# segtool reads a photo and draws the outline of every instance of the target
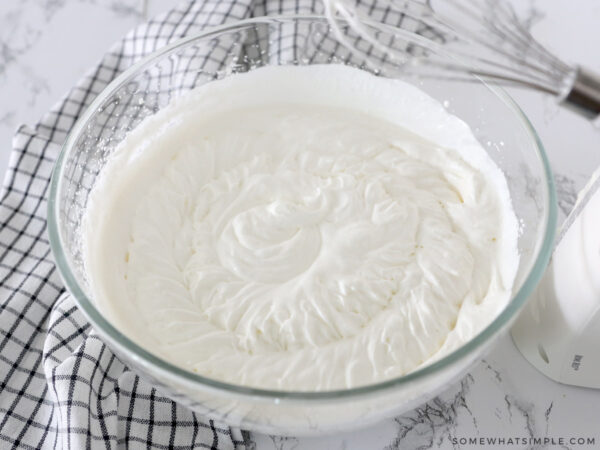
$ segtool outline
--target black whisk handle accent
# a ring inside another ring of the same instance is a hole
[[[573,82],[572,87],[563,100],[564,105],[589,118],[594,119],[600,116],[600,75],[582,67],[578,67]]]

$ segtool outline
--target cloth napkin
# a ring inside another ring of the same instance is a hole
[[[249,433],[228,427],[199,416],[174,402],[140,379],[122,363],[98,337],[63,286],[54,264],[46,232],[47,195],[52,168],[69,130],[90,103],[115,77],[132,64],[168,43],[210,27],[255,16],[278,14],[322,13],[320,0],[204,0],[186,2],[130,32],[125,38],[113,46],[93,69],[33,127],[21,126],[15,135],[7,173],[0,196],[0,448],[50,449],[117,448],[196,449],[254,449]],[[390,18],[389,10],[380,9],[381,18]]]

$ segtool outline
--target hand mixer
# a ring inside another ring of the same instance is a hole
[[[509,4],[501,0],[425,0],[378,0],[372,1],[324,0],[326,15],[338,41],[376,68],[393,66],[405,73],[428,77],[472,81],[476,75],[489,82],[538,90],[555,96],[565,105],[589,118],[597,118],[600,114],[600,76],[584,68],[566,64],[537,42]],[[600,389],[600,248],[600,169],[580,195],[576,206],[562,228],[552,260],[540,284],[511,331],[515,343],[521,352],[536,368],[549,377],[563,383]],[[371,58],[374,48],[383,58]]]

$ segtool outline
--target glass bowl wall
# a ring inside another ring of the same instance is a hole
[[[365,44],[363,57],[382,60],[383,64],[375,70],[360,54],[352,54],[337,42],[325,19],[318,17],[288,17],[252,19],[220,27],[170,45],[135,65],[110,84],[83,115],[70,133],[54,170],[49,198],[48,223],[50,241],[56,262],[66,286],[99,335],[124,362],[165,394],[205,416],[236,426],[270,433],[296,435],[317,434],[356,428],[402,412],[429,399],[465,373],[510,325],[543,272],[549,258],[554,234],[556,208],[550,170],[541,143],[525,116],[503,91],[487,86],[481,79],[468,83],[422,79],[404,74],[399,67],[385,64],[385,57]],[[95,306],[87,287],[81,252],[80,226],[90,190],[107,159],[128,132],[145,118],[168,105],[171,100],[202,84],[267,65],[292,65],[347,64],[384,76],[406,79],[446,105],[448,110],[465,121],[496,163],[505,173],[520,226],[519,249],[521,257],[511,301],[497,318],[470,342],[435,363],[404,376],[373,385],[345,390],[312,393],[262,390],[227,384],[180,369],[146,351],[114,328]]]

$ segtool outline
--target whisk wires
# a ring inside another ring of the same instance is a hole
[[[380,53],[385,55],[385,63],[405,71],[431,77],[469,81],[476,75],[498,83],[528,87],[556,95],[563,95],[570,86],[575,70],[548,51],[532,37],[528,27],[518,16],[510,4],[501,0],[446,0],[437,2],[413,0],[377,0],[378,10],[384,9],[379,21],[373,17],[373,3],[367,8],[365,3],[348,0],[324,0],[326,15],[339,41],[355,52],[361,52],[357,45],[357,39],[350,39],[350,33],[354,33]],[[382,67],[381,57],[375,62],[362,50],[363,56],[374,66]],[[407,18],[415,25],[410,29],[404,25]],[[399,18],[399,23],[393,22]]]

